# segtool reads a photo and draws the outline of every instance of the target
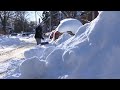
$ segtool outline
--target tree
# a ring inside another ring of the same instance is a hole
[[[98,14],[98,11],[62,11],[61,11],[63,15],[64,13],[64,17],[67,18],[75,18],[81,21],[82,24],[88,23],[89,22],[96,18]],[[78,13],[79,13],[79,14],[78,15]]]
[[[49,11],[43,11],[42,15],[42,19],[43,21],[47,20],[50,15],[49,16]]]
[[[98,11],[86,11],[82,12],[82,13],[80,17],[80,21],[84,24],[90,22],[98,16]]]
[[[82,11],[62,11],[61,11],[63,15],[64,13],[64,18],[76,18],[78,14],[78,12],[82,13]]]
[[[32,20],[29,24],[29,29],[31,32],[35,29],[36,25],[37,24],[33,21]]]
[[[44,17],[42,19],[44,24],[43,27],[47,27],[47,29],[46,28],[44,29],[49,31],[56,29],[54,27],[59,25],[59,24],[62,19],[69,18],[74,18],[79,20],[79,22],[80,20],[82,24],[88,23],[93,20],[93,19],[97,17],[98,14],[97,11],[43,11],[42,17]]]
[[[43,32],[46,32],[50,30],[49,27],[50,29],[50,15],[49,11],[43,11],[42,16],[42,20],[41,24],[42,22]]]
[[[15,32],[19,32],[23,31],[24,32],[29,30],[26,30],[29,25],[28,26],[27,16],[30,14],[26,11],[15,11],[14,25]]]
[[[43,11],[42,16],[43,18],[42,19],[44,24],[43,27],[44,27],[46,32],[48,31],[52,31],[51,30],[55,29],[54,26],[58,26],[58,25],[60,22],[59,18],[60,20],[59,15],[59,11]],[[46,27],[48,28],[45,28]],[[47,31],[46,31],[46,30],[47,30]]]
[[[13,11],[0,11],[0,17],[2,28],[2,29],[4,32],[4,34],[7,34],[7,30],[6,27],[9,23],[8,22],[10,19],[11,18],[13,17],[14,13]]]

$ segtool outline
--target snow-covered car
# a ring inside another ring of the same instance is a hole
[[[59,36],[61,36],[63,34],[58,31],[53,30],[50,35],[50,39],[54,39],[55,40],[59,38]]]
[[[82,27],[82,24],[79,20],[71,18],[69,18],[65,19],[61,20],[61,21],[57,28],[51,32],[50,37],[50,39],[54,38],[54,40],[58,39],[59,37],[60,36],[64,33],[66,32],[71,35],[75,35],[75,34],[79,28],[81,25]]]

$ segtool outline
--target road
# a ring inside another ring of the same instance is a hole
[[[24,58],[24,53],[25,51],[30,49],[30,48],[34,47],[35,43],[28,43],[30,44],[23,45],[16,48],[12,50],[5,52],[0,53],[0,64],[2,62],[6,62],[8,60],[12,58],[18,58],[19,59]]]
[[[17,59],[16,58],[19,60],[23,60],[25,57],[24,56],[24,52],[32,48],[36,45],[34,41],[33,43],[27,43],[23,45],[21,45],[14,49],[9,51],[0,53],[0,68],[1,70],[4,65],[5,66],[6,63],[7,65],[7,62],[13,59]],[[0,78],[1,78],[7,74],[5,73],[9,70],[7,69],[4,68],[7,68],[7,66],[5,67],[3,68],[5,69],[0,71]]]

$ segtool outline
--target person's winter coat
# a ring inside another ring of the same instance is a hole
[[[35,38],[37,38],[44,39],[42,35],[43,35],[42,31],[42,27],[39,25],[40,26],[36,27],[35,32],[36,30],[35,34]]]

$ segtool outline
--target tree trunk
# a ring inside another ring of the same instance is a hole
[[[4,18],[2,22],[3,27],[2,28],[4,32],[4,34],[7,34],[6,29],[6,17],[4,15]]]

